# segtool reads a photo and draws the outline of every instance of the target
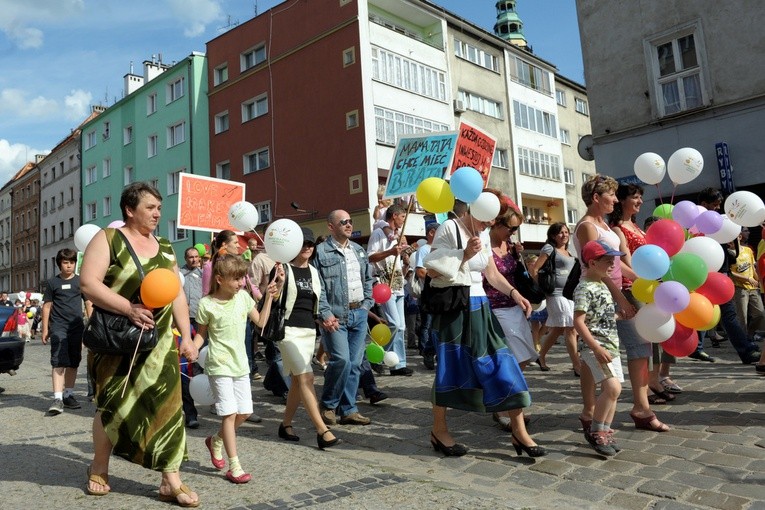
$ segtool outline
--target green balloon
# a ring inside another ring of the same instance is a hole
[[[370,363],[380,363],[383,361],[385,352],[383,348],[375,343],[373,342],[367,346],[366,351],[366,357]]]
[[[670,266],[668,271],[662,278],[663,281],[677,281],[686,287],[689,291],[693,291],[699,287],[706,281],[708,273],[708,269],[706,264],[702,258],[695,254],[691,253],[679,253],[671,258]]]
[[[198,243],[194,245],[194,247],[198,252],[200,257],[204,257],[205,253],[206,255],[206,250],[204,244],[200,243]]]
[[[674,208],[674,204],[661,204],[655,208],[653,212],[653,216],[656,216],[665,219],[673,219],[672,215],[672,211]]]

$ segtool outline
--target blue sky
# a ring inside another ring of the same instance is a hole
[[[91,104],[111,104],[122,95],[123,77],[129,71],[131,60],[137,72],[141,72],[142,62],[160,53],[167,64],[180,59],[194,51],[205,52],[205,42],[219,35],[230,22],[243,22],[254,16],[256,4],[260,13],[283,2],[279,0],[130,0],[126,2],[109,0],[3,0],[0,12],[0,186],[4,185],[12,175],[36,154],[47,153],[86,118]],[[538,56],[556,65],[563,75],[580,83],[584,82],[580,45],[574,0],[518,0],[517,10],[523,21],[526,37]],[[493,29],[496,13],[494,0],[431,0],[488,31]]]

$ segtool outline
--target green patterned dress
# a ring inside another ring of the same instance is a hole
[[[182,461],[186,459],[186,439],[183,419],[178,351],[172,333],[172,304],[154,312],[155,326],[160,334],[158,344],[152,351],[138,354],[123,398],[121,394],[132,356],[105,355],[89,353],[88,367],[95,381],[96,403],[105,431],[113,446],[113,453],[143,467],[163,472],[178,471]],[[131,299],[138,294],[140,287],[139,276],[134,262],[126,248],[122,236],[117,235],[115,229],[105,228],[106,238],[109,243],[111,261],[103,283],[122,296]],[[145,274],[156,268],[173,268],[176,256],[168,240],[159,239],[160,247],[157,255],[150,259],[140,258]]]

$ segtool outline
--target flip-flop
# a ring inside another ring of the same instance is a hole
[[[682,388],[672,381],[670,377],[663,377],[659,381],[664,390],[670,393],[678,394],[683,392]]]
[[[182,503],[177,499],[180,494],[184,494],[189,495],[193,492],[186,484],[182,484],[178,487],[173,489],[172,490],[171,494],[165,494],[159,493],[159,500],[163,502],[170,502],[182,507],[198,507],[200,503],[199,500],[188,503]]]
[[[650,391],[656,395],[657,396],[667,401],[668,402],[674,401],[676,397],[672,394],[664,390],[657,390],[649,386]]]
[[[104,473],[100,474],[91,473],[91,469],[89,465],[86,472],[88,478],[88,482],[92,482],[104,486],[108,485],[108,474]],[[88,494],[96,496],[103,496],[108,494],[111,490],[92,490],[89,485],[86,485],[86,490]]]

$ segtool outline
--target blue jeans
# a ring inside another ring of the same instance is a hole
[[[379,305],[383,317],[388,323],[392,330],[392,339],[389,344],[385,346],[385,350],[395,352],[399,359],[399,363],[391,369],[398,369],[406,367],[406,340],[405,336],[406,324],[404,303],[405,299],[405,295],[393,295],[387,302]]]
[[[721,317],[720,321],[727,335],[730,342],[735,349],[742,361],[751,353],[757,351],[757,347],[748,337],[746,332],[738,320],[735,305],[733,299],[720,305]],[[701,352],[703,349],[703,341],[705,336],[705,332],[700,332],[699,337],[699,345],[696,352]]]
[[[418,336],[419,338],[419,348],[422,355],[431,354],[435,354],[436,349],[437,331],[432,327],[433,317],[431,314],[420,312],[420,327]]]
[[[365,358],[363,358],[360,370],[360,374],[359,387],[363,392],[365,398],[370,398],[374,395],[381,392],[377,386],[369,361]]]
[[[324,386],[321,398],[321,406],[328,409],[335,409],[339,415],[344,416],[358,412],[356,405],[356,396],[358,388],[368,328],[367,324],[368,312],[365,308],[350,309],[346,324],[341,322],[339,330],[331,332],[323,331],[322,334],[325,347],[330,356],[328,364],[324,374]]]

